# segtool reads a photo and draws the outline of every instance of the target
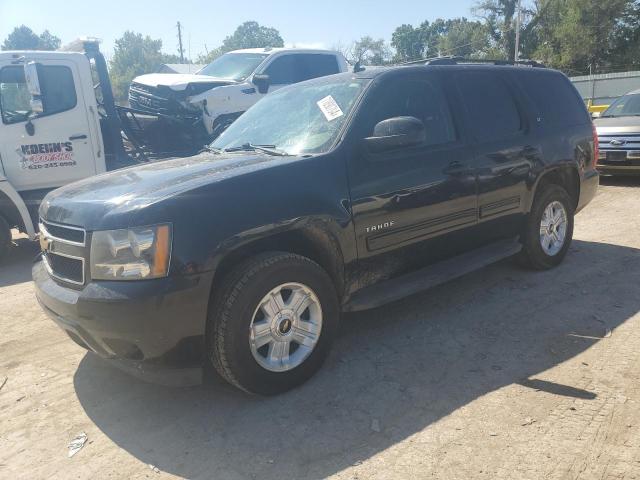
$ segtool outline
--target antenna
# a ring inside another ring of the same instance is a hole
[[[182,38],[181,25],[179,21],[177,23],[178,35],[179,45],[180,63],[184,63],[184,51],[183,47]]]

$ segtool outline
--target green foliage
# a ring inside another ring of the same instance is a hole
[[[263,48],[270,47],[275,48],[284,46],[284,42],[278,30],[274,28],[262,26],[254,21],[247,21],[237,27],[233,34],[225,38],[221,46],[211,51],[206,55],[197,57],[197,63],[209,63],[221,55],[227,52],[240,49],[253,48]]]
[[[55,50],[60,48],[61,40],[46,30],[39,36],[32,31],[29,27],[22,25],[13,29],[4,41],[1,48],[3,50]]]
[[[144,37],[139,33],[126,31],[123,36],[115,41],[114,55],[110,63],[110,76],[115,97],[118,102],[125,102],[128,94],[128,89],[132,79],[143,74],[155,72],[163,63],[179,63],[179,56],[161,53],[162,41],[152,39],[148,36]]]
[[[348,51],[346,56],[348,61],[354,64],[359,62],[363,65],[383,65],[388,63],[391,59],[391,51],[383,39],[374,40],[371,36],[363,36],[360,40],[356,41]]]
[[[391,45],[396,49],[395,61],[404,62],[444,55],[469,56],[485,56],[490,46],[487,29],[482,23],[475,21],[470,21],[463,17],[446,20],[437,18],[434,22],[425,21],[417,27],[409,25],[402,25],[393,32]]]

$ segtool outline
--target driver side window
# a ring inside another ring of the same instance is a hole
[[[39,79],[42,92],[43,112],[38,117],[55,114],[72,109],[77,105],[77,99],[73,76],[71,69],[65,66],[41,66]],[[28,120],[31,112],[30,102],[31,98],[27,87],[23,66],[10,66],[0,69],[0,111],[3,123],[8,124],[23,122]]]

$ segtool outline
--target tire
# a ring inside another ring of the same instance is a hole
[[[574,225],[574,210],[573,203],[565,189],[555,184],[545,184],[540,186],[541,190],[537,193],[531,210],[526,220],[524,229],[521,239],[523,249],[520,255],[521,264],[527,267],[538,270],[544,270],[552,268],[560,264],[563,260],[571,244]],[[558,219],[564,212],[564,221],[560,220],[548,223],[549,213],[545,217],[545,211],[550,212]],[[543,235],[543,220],[550,226],[545,229],[547,233]],[[562,229],[561,224],[564,224],[564,234],[560,235]],[[558,241],[561,236],[563,241]],[[551,237],[551,243],[547,243]]]
[[[10,226],[4,218],[5,217],[0,216],[0,263],[8,256],[9,250],[12,244],[12,238]]]
[[[282,252],[268,252],[249,259],[226,275],[219,287],[215,286],[207,327],[207,354],[216,371],[231,384],[249,393],[264,395],[279,394],[298,386],[315,374],[327,356],[339,324],[339,304],[335,289],[330,277],[319,265],[307,258],[294,254]],[[281,350],[288,341],[287,356]],[[301,304],[299,309],[294,309],[294,304]]]

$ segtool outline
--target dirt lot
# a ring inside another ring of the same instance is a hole
[[[412,478],[465,479],[475,478],[640,479],[640,181],[608,181],[592,204],[577,217],[574,243],[565,263],[555,271],[527,273],[507,261],[399,303],[345,317],[340,338],[323,370],[310,383],[286,395],[268,399],[249,397],[222,384],[178,390],[146,384],[127,376],[74,344],[42,313],[33,296],[29,265],[36,249],[23,239],[9,264],[0,270],[0,383],[8,377],[0,392],[0,478],[182,478],[249,479],[309,478],[366,479]],[[67,442],[83,430],[90,440],[76,456],[67,459]]]

